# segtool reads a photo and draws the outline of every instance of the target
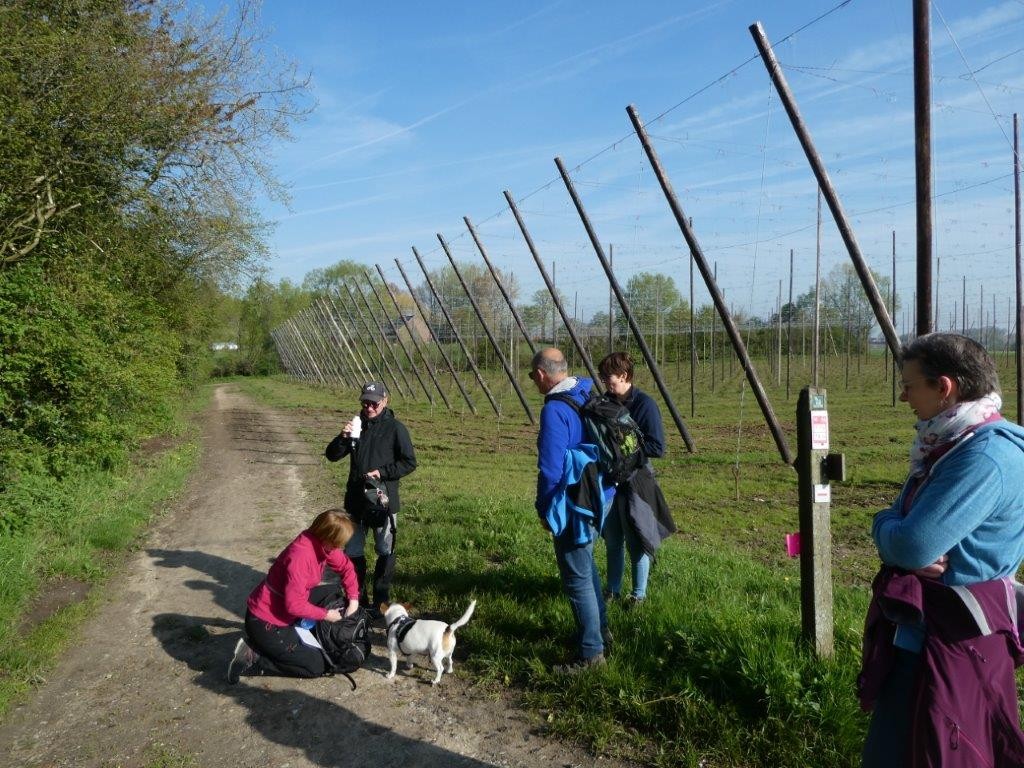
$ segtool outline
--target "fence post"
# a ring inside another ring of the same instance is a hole
[[[830,516],[831,487],[824,467],[829,447],[829,425],[826,407],[826,389],[806,387],[800,391],[797,408],[798,436],[798,454],[796,462],[799,491],[801,601],[802,635],[819,657],[830,657],[833,653],[833,609]],[[842,480],[842,472],[838,470],[836,479]]]

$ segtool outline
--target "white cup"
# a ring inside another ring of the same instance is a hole
[[[361,432],[361,421],[360,416],[356,415],[349,424],[350,435],[349,436],[354,439],[359,439]]]

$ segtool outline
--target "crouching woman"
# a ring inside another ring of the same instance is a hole
[[[310,527],[299,534],[276,558],[267,575],[249,595],[245,620],[245,635],[238,642],[228,669],[228,682],[234,685],[242,674],[273,675],[307,678],[324,675],[328,668],[320,648],[304,643],[299,622],[338,621],[344,616],[339,609],[327,610],[319,604],[339,591],[336,584],[320,585],[326,565],[339,575],[342,591],[348,600],[344,615],[349,615],[358,609],[358,581],[353,564],[343,551],[356,526],[343,510],[331,509],[317,515]]]

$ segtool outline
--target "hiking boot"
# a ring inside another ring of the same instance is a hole
[[[627,596],[623,602],[623,608],[628,611],[639,608],[643,605],[646,597],[640,597],[631,594]]]
[[[608,627],[606,627],[601,630],[602,639],[604,648],[604,654],[608,655],[610,654],[614,644],[614,636]]]
[[[233,656],[229,664],[227,675],[227,683],[233,685],[239,681],[241,675],[247,672],[255,666],[260,657],[247,643],[244,637],[238,640],[235,647]]]
[[[557,675],[576,675],[586,670],[603,666],[607,663],[604,654],[599,654],[588,658],[577,658],[567,663],[555,665],[552,668],[553,673]]]

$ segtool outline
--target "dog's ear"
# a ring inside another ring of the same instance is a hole
[[[386,602],[381,602],[378,609],[382,614],[386,613],[391,606],[392,605]]]
[[[407,612],[412,610],[412,605],[408,603],[402,603],[403,607],[405,608]]]

